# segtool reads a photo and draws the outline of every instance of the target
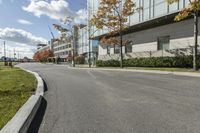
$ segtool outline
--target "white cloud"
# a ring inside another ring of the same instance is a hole
[[[33,23],[29,21],[22,19],[17,20],[18,23],[28,25],[32,25]]]
[[[40,0],[31,0],[30,4],[26,7],[23,7],[23,11],[24,10],[28,12],[32,13],[36,16],[39,17],[43,15],[45,15],[53,19],[57,19],[58,20],[67,16],[71,16],[75,15],[74,12],[69,9],[69,4],[64,0],[53,0],[50,2],[42,0],[38,1]]]
[[[29,5],[21,7],[24,8],[22,9],[28,12],[33,13],[35,16],[40,17],[43,15],[48,16],[49,18],[57,20],[64,19],[67,17],[71,17],[75,19],[73,20],[76,22],[84,22],[86,19],[87,18],[86,11],[85,9],[82,9],[77,12],[73,11],[69,8],[69,3],[67,1],[63,0],[53,0],[49,1],[45,0],[31,0]]]
[[[87,12],[87,10],[85,9],[80,9],[80,10],[76,12],[77,16],[77,18],[76,16],[74,20],[75,22],[76,23],[86,23],[88,17]]]
[[[41,37],[37,37],[33,35],[29,32],[25,31],[21,29],[7,28],[1,29],[0,27],[0,38],[6,40],[15,42],[25,44],[31,46],[35,46],[39,43],[46,43],[47,41],[47,40]]]
[[[6,56],[9,57],[13,58],[14,56],[14,49],[16,54],[15,58],[16,57],[18,58],[19,55],[19,58],[28,57],[28,58],[32,58],[34,53],[35,53],[36,49],[36,47],[24,44],[12,42],[10,41],[6,41]],[[2,48],[0,48],[0,56],[1,58],[4,54],[4,49]]]

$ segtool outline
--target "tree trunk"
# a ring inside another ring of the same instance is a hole
[[[198,45],[198,12],[195,12],[194,17],[194,41],[193,56],[193,67],[194,71],[197,71],[198,69],[197,63],[197,59]]]
[[[122,28],[122,20],[120,17],[120,67],[123,68],[123,41]]]
[[[123,37],[121,31],[120,32],[120,67],[123,68],[123,43],[122,45],[123,41]]]
[[[92,40],[89,39],[89,53],[88,58],[89,68],[91,68],[91,52],[90,51],[91,51],[90,47],[91,43],[90,41]]]

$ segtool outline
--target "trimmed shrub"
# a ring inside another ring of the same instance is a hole
[[[97,66],[100,67],[119,67],[120,66],[120,62],[117,60],[108,60],[106,61],[98,60],[96,63]]]
[[[137,58],[127,59],[123,61],[124,68],[125,67],[169,67],[186,68],[192,68],[193,64],[193,56],[191,55],[189,56],[185,56],[167,57],[160,57],[142,58]],[[120,65],[120,61],[116,60],[109,60],[105,61],[99,60],[97,62],[97,67],[119,67]],[[198,66],[200,66],[200,54],[198,57]]]

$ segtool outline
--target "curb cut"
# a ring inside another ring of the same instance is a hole
[[[44,84],[42,79],[39,75],[38,73],[27,70],[23,68],[19,67],[20,68],[32,74],[36,77],[37,81],[37,88],[35,94],[30,97],[24,105],[20,108],[12,119],[1,129],[0,133],[25,133],[27,132],[30,125],[36,114],[38,109],[39,109],[42,99],[42,98],[44,94]]]
[[[81,68],[67,67],[70,69],[76,69],[91,70],[95,70],[110,71],[115,71],[130,72],[135,72],[144,73],[159,74],[166,74],[164,75],[170,74],[179,76],[183,76],[194,77],[200,78],[200,73],[183,72],[175,72],[167,71],[151,70],[139,70],[123,69],[111,69],[107,68],[103,69],[99,68]]]

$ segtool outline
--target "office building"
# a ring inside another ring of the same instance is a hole
[[[128,23],[129,27],[123,35],[123,39],[129,39],[132,43],[128,45],[123,47],[124,58],[148,57],[169,56],[174,56],[178,54],[192,54],[192,47],[194,46],[193,29],[194,31],[193,25],[194,27],[193,19],[188,19],[178,22],[174,22],[174,17],[177,15],[178,11],[184,8],[189,4],[189,0],[181,0],[177,3],[170,5],[167,4],[166,0],[135,0],[136,4],[140,9],[128,18]],[[98,59],[102,60],[115,59],[119,59],[119,46],[115,46],[115,47],[107,45],[101,45],[99,42],[98,53],[99,51]],[[91,18],[97,12],[99,1],[97,0],[88,0],[88,4],[89,18]],[[108,33],[108,30],[104,29],[102,30],[98,30],[94,35],[93,39],[99,40],[100,38]],[[91,32],[93,32],[96,30],[94,26]]]

